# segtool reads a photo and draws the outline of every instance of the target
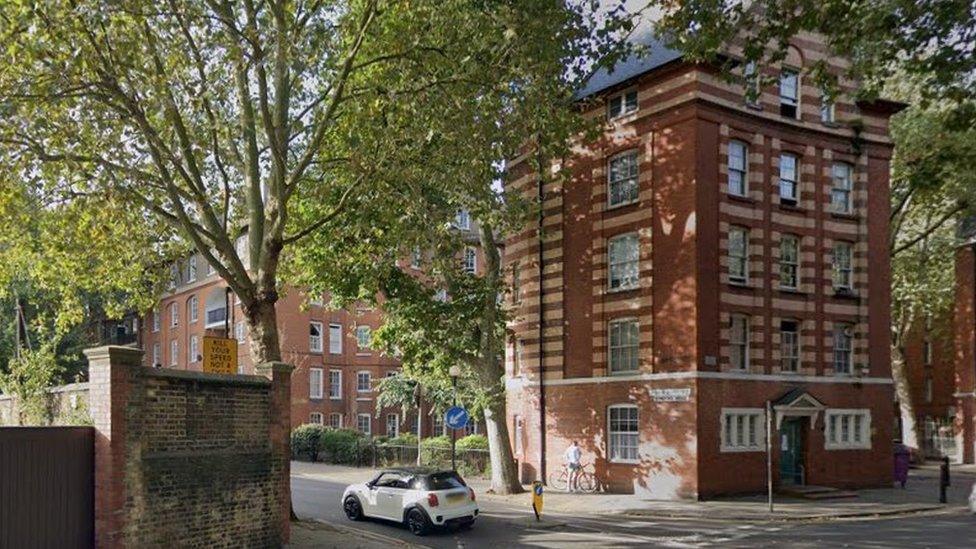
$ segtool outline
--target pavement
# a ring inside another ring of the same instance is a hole
[[[371,470],[293,463],[292,495],[295,512],[302,520],[293,527],[293,547],[423,547],[461,549],[522,547],[557,548],[677,547],[682,548],[715,547],[904,547],[976,547],[976,517],[955,505],[922,513],[889,517],[867,516],[800,521],[790,523],[765,520],[745,521],[699,513],[680,516],[640,516],[618,512],[605,514],[553,512],[549,504],[564,497],[587,500],[594,497],[616,497],[628,501],[629,496],[588,496],[548,494],[542,522],[537,522],[528,507],[518,499],[514,505],[506,498],[493,496],[476,487],[481,512],[476,525],[469,531],[442,530],[422,538],[414,537],[402,524],[375,520],[351,522],[344,517],[338,501],[347,483],[368,479],[375,473]],[[486,487],[484,480],[468,479],[471,485]]]
[[[770,514],[766,497],[762,495],[732,497],[703,501],[657,501],[624,494],[572,494],[546,491],[544,507],[547,514],[579,516],[618,514],[637,517],[685,519],[713,519],[749,522],[785,521],[789,522],[913,515],[965,509],[973,485],[976,481],[976,466],[953,466],[952,483],[947,494],[948,504],[940,504],[938,498],[938,465],[926,465],[912,470],[905,489],[895,487],[857,490],[858,498],[814,501],[782,496],[774,497],[774,511]],[[368,480],[375,475],[374,470],[305,462],[292,462],[292,476],[349,484]],[[488,492],[489,483],[486,479],[466,478],[482,502],[490,501],[515,509],[522,509],[531,512],[531,494],[497,495]]]

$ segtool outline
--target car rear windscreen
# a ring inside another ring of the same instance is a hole
[[[455,472],[442,472],[429,475],[427,482],[429,490],[447,490],[457,488],[465,487],[466,485],[462,479]]]

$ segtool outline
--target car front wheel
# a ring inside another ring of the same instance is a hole
[[[418,536],[423,536],[427,534],[429,530],[429,522],[425,514],[421,510],[414,508],[407,514],[406,524],[411,533]]]
[[[357,498],[350,496],[344,500],[343,509],[348,519],[354,521],[359,521],[363,519],[363,511],[360,503]]]

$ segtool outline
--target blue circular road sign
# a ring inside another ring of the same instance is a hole
[[[459,406],[453,406],[446,411],[445,416],[445,424],[452,429],[460,429],[465,427],[469,420],[469,414],[465,409]]]

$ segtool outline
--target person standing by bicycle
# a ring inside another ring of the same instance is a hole
[[[568,491],[573,492],[578,491],[578,478],[581,471],[581,450],[575,439],[570,446],[566,450],[564,456],[569,473],[567,487]]]

